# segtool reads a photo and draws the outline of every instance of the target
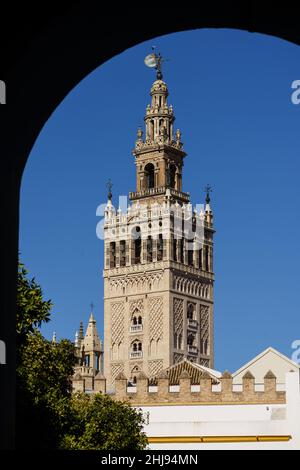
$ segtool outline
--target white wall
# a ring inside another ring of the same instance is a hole
[[[275,405],[270,404],[264,405],[181,405],[143,406],[142,409],[145,413],[149,412],[149,424],[145,426],[145,432],[149,437],[202,436],[261,436],[292,435],[292,440],[285,442],[212,443],[160,443],[150,444],[150,449],[252,449],[291,449],[300,448],[300,401],[299,378],[298,373],[288,373],[285,380],[287,391],[287,404]]]

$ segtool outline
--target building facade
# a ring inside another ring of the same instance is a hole
[[[214,280],[213,267],[213,214],[210,206],[209,187],[206,198],[206,204],[193,208],[188,194],[182,190],[183,169],[185,154],[179,128],[174,134],[175,115],[172,105],[168,105],[168,89],[160,71],[150,91],[151,103],[147,106],[145,118],[145,138],[142,129],[138,130],[136,143],[133,152],[136,170],[136,191],[129,193],[130,204],[125,212],[113,207],[111,191],[109,193],[105,213],[104,238],[105,261],[104,270],[104,372],[109,390],[113,390],[116,377],[122,372],[134,382],[138,374],[142,372],[151,378],[164,369],[186,358],[191,361],[212,368],[214,362],[213,319]]]

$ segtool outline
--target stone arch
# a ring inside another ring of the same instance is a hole
[[[144,169],[146,189],[151,189],[155,187],[155,168],[153,163],[150,162],[146,164]]]
[[[2,136],[0,146],[2,158],[1,186],[5,192],[6,197],[1,199],[2,213],[8,214],[6,222],[7,228],[1,235],[1,244],[7,248],[3,253],[3,269],[6,274],[6,281],[1,287],[1,296],[3,307],[1,323],[1,331],[10,347],[10,363],[0,370],[0,381],[3,386],[1,391],[0,412],[2,418],[0,423],[3,448],[14,448],[14,394],[10,392],[14,387],[15,365],[14,326],[16,306],[15,297],[15,286],[16,280],[15,269],[18,257],[18,229],[19,205],[18,196],[22,173],[30,151],[45,122],[68,93],[86,76],[107,60],[126,49],[160,35],[199,28],[230,28],[272,35],[300,45],[300,31],[294,28],[294,19],[289,10],[290,6],[286,3],[273,4],[272,8],[262,2],[255,2],[255,8],[250,8],[248,3],[229,2],[216,9],[213,3],[205,3],[202,7],[202,15],[195,15],[193,9],[182,7],[180,16],[176,12],[169,11],[169,22],[153,23],[151,14],[143,18],[144,28],[135,28],[140,19],[140,11],[127,5],[126,26],[125,28],[123,15],[116,16],[114,4],[106,4],[106,21],[101,21],[103,6],[99,4],[90,8],[84,1],[79,1],[71,8],[64,6],[62,15],[58,15],[55,9],[47,11],[47,16],[36,11],[38,28],[31,22],[30,11],[22,10],[22,22],[33,24],[26,32],[26,43],[13,47],[8,61],[5,57],[2,67],[3,76],[9,76],[13,84],[14,96],[1,121]],[[8,26],[13,31],[19,27],[19,22],[14,15],[7,15]],[[43,58],[38,45],[41,33],[43,37]],[[12,161],[15,169],[15,178],[10,178]],[[5,41],[5,28],[0,34],[1,43]],[[65,37],[71,38],[68,42],[63,41]],[[57,81],[57,70],[61,72]],[[17,122],[13,116],[18,116]]]

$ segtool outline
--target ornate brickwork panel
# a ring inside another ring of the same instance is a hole
[[[126,293],[138,293],[138,292],[151,290],[159,288],[163,273],[162,271],[158,271],[158,272],[131,274],[116,277],[110,279],[110,289],[113,295],[119,292],[124,293],[124,288]],[[125,269],[127,268],[123,268],[122,271]]]
[[[149,377],[151,377],[159,373],[163,368],[163,362],[162,360],[158,360],[156,361],[149,361],[148,363]]]
[[[202,351],[201,352],[205,354],[207,353],[206,348],[209,341],[209,308],[208,306],[200,305],[200,342],[202,346],[201,347]]]
[[[113,345],[114,344],[118,345],[118,344],[123,342],[124,340],[124,327],[125,315],[124,317],[125,309],[125,303],[123,302],[114,302],[112,303],[111,304],[111,344]]]
[[[114,383],[115,379],[120,372],[124,372],[124,365],[119,363],[120,364],[112,364],[111,367],[111,373],[112,383],[113,381]]]
[[[149,340],[154,340],[163,339],[163,297],[153,297],[149,299],[148,309],[149,315]]]
[[[143,303],[143,299],[135,299],[137,300],[130,301],[129,306],[130,311],[130,315],[134,313],[137,309],[141,314],[144,312]]]
[[[175,364],[181,361],[184,357],[184,355],[179,353],[174,353],[173,360],[174,364]]]
[[[174,319],[173,317],[174,325],[174,333],[178,336],[183,334],[183,301],[182,299],[174,298],[173,303],[173,309]]]
[[[201,365],[205,367],[209,367],[209,359],[202,359],[204,358],[200,359],[200,365]]]

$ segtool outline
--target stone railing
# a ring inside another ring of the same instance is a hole
[[[156,187],[142,190],[140,191],[134,192],[130,192],[129,195],[129,199],[133,201],[137,199],[165,194],[167,189],[169,189],[171,197],[172,196],[174,196],[182,200],[183,202],[187,203],[191,200],[190,199],[189,193],[184,193],[186,192],[179,191],[173,188],[168,188],[165,186],[159,186],[161,187]]]
[[[188,345],[188,353],[192,354],[193,355],[197,355],[198,353],[198,347],[193,345]]]
[[[143,352],[141,351],[131,351],[129,355],[130,359],[141,358],[143,357]]]
[[[188,322],[188,328],[194,329],[198,329],[198,321],[194,319],[190,319],[189,317]]]
[[[138,324],[136,325],[131,325],[130,328],[130,333],[132,333],[141,332],[143,330],[143,326],[142,324]]]

